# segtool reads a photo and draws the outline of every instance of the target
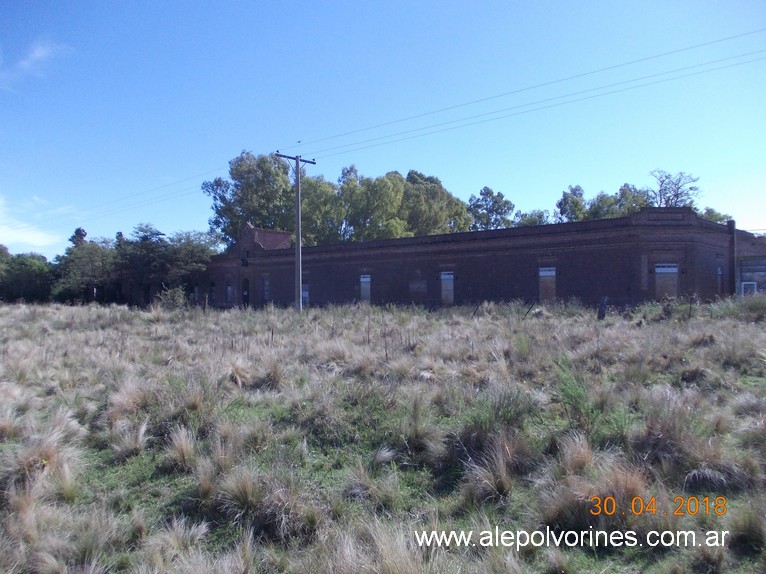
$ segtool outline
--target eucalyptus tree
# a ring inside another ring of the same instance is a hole
[[[250,151],[244,151],[229,162],[229,180],[221,178],[203,182],[202,191],[213,199],[212,207],[214,214],[209,221],[211,231],[220,232],[226,244],[233,244],[241,228],[248,221],[258,228],[289,230],[294,230],[294,191],[290,179],[290,167],[287,161],[273,154],[254,156]]]

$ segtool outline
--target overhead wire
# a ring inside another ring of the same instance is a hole
[[[322,159],[361,150],[390,144],[534,112],[676,80],[760,61],[766,58],[758,58],[671,77],[577,98],[577,96],[679,72],[761,53],[766,50],[756,50],[749,52],[591,88],[447,121],[318,150],[305,155]],[[765,32],[766,27],[712,40],[608,66],[466,102],[312,140],[301,142],[300,147],[331,140],[406,122],[553,85],[649,61],[676,54]],[[70,216],[86,221],[121,211],[142,207],[200,192],[198,186],[180,189],[118,207],[114,205],[191,180],[221,171],[218,168],[111,200],[91,207],[95,211],[85,216]],[[47,222],[43,221],[32,225],[23,224],[15,228],[21,230],[25,227],[32,229]],[[278,149],[296,149],[296,145],[287,145]],[[108,209],[98,211],[101,206]],[[509,114],[504,112],[519,110]]]
[[[539,107],[514,114],[503,115],[486,119],[481,122],[463,123],[471,120],[493,116],[509,111],[593,92],[662,76],[752,55],[766,52],[766,48],[737,55],[692,65],[591,88],[495,110],[416,128],[323,149],[307,153],[308,157],[321,158],[331,157],[338,154],[319,155],[329,151],[345,150],[341,153],[346,153],[369,147],[354,147],[359,145],[382,140],[386,140],[390,138],[454,124],[460,124],[453,129],[487,122],[544,109],[555,107],[555,105]],[[587,98],[579,98],[561,102],[556,105],[563,105],[629,90],[719,70],[761,60],[761,57],[743,62],[739,62],[689,74],[684,74],[619,90],[601,93]],[[414,137],[419,137],[448,130],[438,130],[424,133]],[[382,145],[413,138],[402,138],[384,142]]]
[[[337,134],[307,141],[301,141],[299,145],[293,144],[282,146],[276,149],[289,150],[308,145],[338,138],[421,118],[460,108],[549,86],[649,61],[737,39],[748,36],[766,32],[766,28],[760,28],[755,30],[728,36],[636,59],[556,79],[469,101],[437,109],[344,132]]]

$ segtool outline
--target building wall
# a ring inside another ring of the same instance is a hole
[[[303,248],[303,280],[308,292],[308,305],[356,302],[362,297],[361,276],[369,277],[370,302],[376,304],[412,302],[429,306],[476,303],[481,301],[521,299],[531,301],[553,295],[559,299],[577,298],[587,304],[597,304],[604,295],[614,304],[632,304],[661,297],[667,290],[678,296],[697,295],[702,301],[735,293],[733,239],[742,246],[754,236],[699,218],[688,208],[664,209],[654,208],[625,218],[573,223]],[[212,260],[205,284],[215,283],[215,298],[209,302],[217,306],[272,303],[290,306],[294,301],[294,249],[283,247],[290,235],[282,234],[267,248],[255,239],[260,230],[244,229],[237,245]],[[766,255],[766,245],[749,242],[747,253]],[[442,283],[452,286],[452,295],[442,295]],[[268,280],[268,300],[264,291],[264,280]],[[227,284],[231,298],[226,300]]]

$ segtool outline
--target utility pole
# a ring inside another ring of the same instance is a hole
[[[300,164],[305,163],[315,165],[317,161],[302,159],[299,155],[291,156],[281,154],[278,149],[275,155],[282,158],[295,161],[296,182],[295,187],[295,289],[295,309],[300,314],[302,310],[302,276],[301,233],[301,202],[300,179]]]

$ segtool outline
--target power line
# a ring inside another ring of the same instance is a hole
[[[766,57],[757,58],[700,71],[676,76],[610,91],[511,113],[476,121],[471,120],[548,102],[651,78],[734,58],[752,54],[766,52],[766,49],[749,53],[686,67],[668,72],[664,72],[602,86],[536,101],[511,107],[448,121],[423,127],[390,134],[339,146],[318,150],[308,154],[322,159],[356,151],[372,148],[471,126],[561,106],[667,82],[721,70],[764,60]],[[413,133],[412,135],[391,140],[389,138]],[[434,129],[448,125],[453,125],[442,129]],[[371,142],[379,142],[369,145],[360,145]],[[323,152],[342,150],[329,154]]]
[[[719,59],[583,90],[448,121],[328,148],[304,155],[324,158],[389,144],[524,114],[644,87],[759,61],[764,58],[759,58],[659,80],[647,83],[542,106],[540,104],[619,86],[733,59],[764,52],[765,50],[755,51]],[[412,120],[556,84],[700,48],[764,32],[766,28],[755,30],[717,39],[577,74],[439,109],[302,143],[301,146],[330,140]],[[71,216],[72,220],[86,221],[128,209],[134,209],[200,192],[198,186],[186,188],[119,207],[114,205],[181,183],[220,171],[215,169],[121,197],[107,203],[98,204],[91,207],[96,211],[84,217],[76,215]],[[36,224],[22,224],[15,229],[31,229],[62,219],[58,217],[40,221]],[[531,106],[538,107],[497,116],[505,112]],[[327,151],[342,150],[335,153],[318,156]],[[97,210],[102,207],[108,208],[102,211]],[[294,145],[284,147],[290,150]]]
[[[211,170],[191,176],[165,184],[154,187],[138,192],[120,197],[115,200],[92,206],[93,209],[105,206],[112,206],[116,203],[124,201],[128,199],[144,195],[181,183],[194,179],[200,178],[210,174],[219,172],[220,168]]]
[[[637,59],[565,77],[536,84],[458,104],[373,125],[305,142],[301,141],[299,146],[294,144],[280,147],[280,149],[291,149],[338,138],[421,118],[460,108],[469,106],[500,98],[589,76],[676,54],[765,32],[766,28],[761,28],[755,30],[725,37]]]
[[[764,49],[653,74],[539,100],[431,125],[323,149],[307,155],[321,159],[409,140],[539,111],[645,87],[760,61],[766,58],[758,58],[662,79],[578,98],[572,97],[618,86],[637,82],[686,70],[765,52]],[[198,178],[218,170],[212,170],[201,174],[189,177],[120,198],[112,202],[94,206],[92,211],[86,215],[72,215],[66,219],[73,221],[88,221],[130,209],[135,209],[198,193],[200,189],[198,185],[174,191],[119,207],[115,207],[115,203],[121,202],[186,181]],[[32,229],[62,219],[58,217],[55,219],[43,220],[34,224],[22,224],[15,228],[19,230]],[[531,108],[506,114],[507,111]],[[98,207],[110,207],[99,212]],[[573,98],[565,101],[555,102],[565,98]],[[336,153],[324,153],[329,151]]]

